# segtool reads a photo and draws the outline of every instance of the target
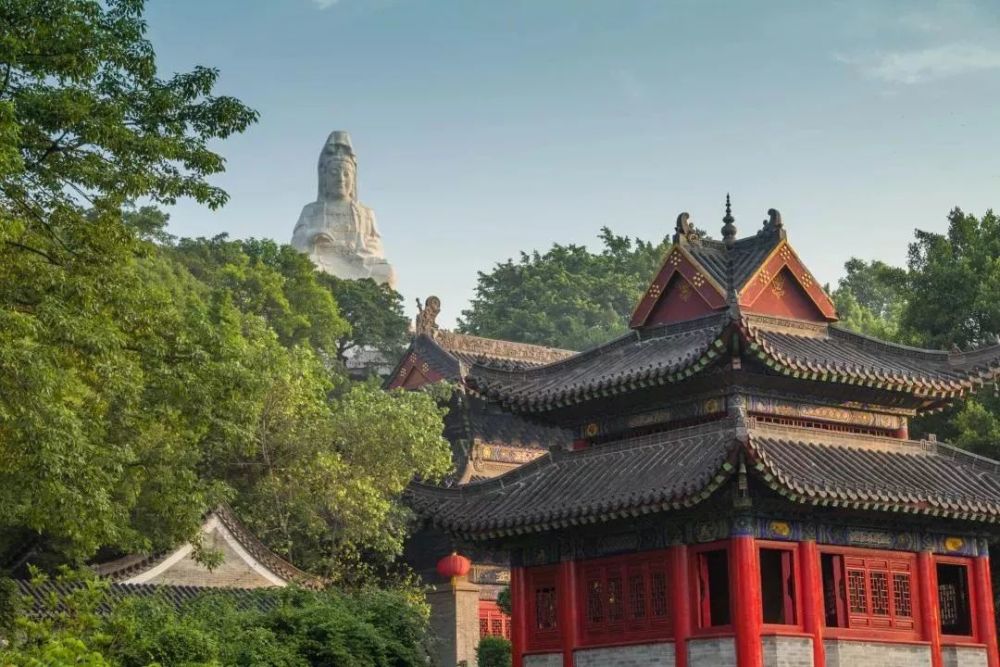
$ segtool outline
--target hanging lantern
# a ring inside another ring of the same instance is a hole
[[[471,567],[471,563],[469,559],[454,552],[451,554],[439,560],[436,567],[437,571],[441,576],[450,580],[454,586],[458,577],[462,577],[468,574]]]

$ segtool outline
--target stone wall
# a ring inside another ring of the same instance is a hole
[[[536,654],[524,656],[523,663],[524,667],[562,667],[563,663],[563,658],[562,653],[551,653],[549,654]]]
[[[942,648],[942,667],[987,667],[987,653],[985,647],[946,646]]]
[[[762,640],[763,650],[763,667],[813,667],[813,642],[811,638],[805,637],[771,636],[764,636]]]
[[[574,655],[574,667],[675,667],[675,651],[673,642],[661,643],[577,650]]]
[[[888,643],[829,639],[824,641],[827,667],[931,667],[930,645],[914,644]]]
[[[688,640],[688,667],[737,667],[736,658],[735,641],[731,636],[722,638],[707,638],[703,639],[693,638]]]
[[[476,657],[475,653],[479,640],[479,587],[467,581],[458,581],[454,586],[447,584],[436,585],[428,592],[427,599],[431,608],[430,629],[434,639],[433,650],[436,663],[442,667],[451,667],[464,661],[467,667],[476,667]]]

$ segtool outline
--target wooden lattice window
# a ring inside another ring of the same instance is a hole
[[[527,644],[528,649],[539,649],[558,648],[560,644],[559,625],[559,575],[558,566],[529,567],[525,570],[528,631]]]
[[[659,551],[583,562],[579,569],[579,597],[585,608],[581,618],[581,639],[584,644],[590,645],[610,642],[639,641],[669,637],[672,630],[669,618],[667,552]]]
[[[831,627],[859,628],[878,630],[916,632],[914,588],[915,557],[911,554],[880,555],[877,551],[866,554],[822,554],[822,565],[826,624]]]
[[[496,603],[490,600],[480,600],[479,607],[479,619],[480,637],[497,636],[510,639],[510,617],[502,611]]]

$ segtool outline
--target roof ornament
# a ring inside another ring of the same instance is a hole
[[[771,208],[767,210],[768,219],[763,222],[763,226],[759,234],[764,235],[774,233],[780,235],[783,239],[785,234],[782,218],[780,213],[777,209]]]
[[[676,222],[675,233],[673,237],[674,244],[683,243],[689,243],[696,244],[700,243],[700,236],[694,225],[690,223],[690,213],[683,212],[678,215]]]
[[[436,296],[428,296],[423,305],[418,297],[416,300],[418,311],[414,324],[415,334],[419,336],[422,334],[434,338],[440,327],[436,324],[436,317],[440,313],[441,305],[440,299]]]
[[[732,215],[730,195],[727,192],[726,201],[726,214],[723,220],[724,224],[721,231],[722,231],[723,240],[727,248],[732,248],[736,240],[736,226],[734,225],[735,219]]]

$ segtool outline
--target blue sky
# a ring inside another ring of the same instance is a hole
[[[216,213],[184,201],[172,209],[171,233],[187,236],[269,237],[287,243],[302,206],[316,198],[315,163],[329,131],[347,129],[359,154],[359,198],[376,211],[388,258],[396,267],[409,311],[415,298],[437,293],[443,301],[442,324],[450,324],[472,296],[477,272],[524,250],[548,248],[553,242],[592,244],[600,227],[655,240],[671,232],[677,212],[688,210],[697,225],[718,234],[724,196],[730,191],[741,236],[758,228],[769,206],[781,210],[792,243],[819,279],[834,283],[851,255],[902,263],[914,228],[941,231],[953,205],[978,214],[1000,202],[1000,3],[994,0],[946,2],[705,2],[400,0],[151,0],[146,17],[164,75],[203,63],[221,69],[220,92],[237,96],[261,112],[260,122],[243,135],[218,144],[229,166],[215,181],[232,195],[229,205]]]

